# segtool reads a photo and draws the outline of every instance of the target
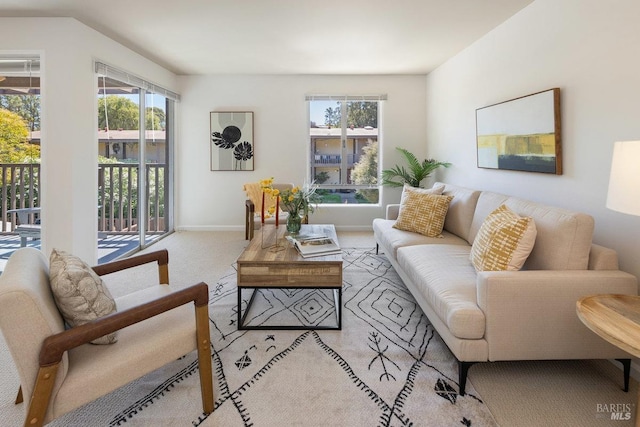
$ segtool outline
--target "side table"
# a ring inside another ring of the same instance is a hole
[[[585,297],[577,301],[576,305],[577,315],[585,325],[603,339],[636,357],[640,357],[640,296],[604,294]],[[640,406],[640,389],[639,396],[636,406],[636,427],[640,427],[640,417],[638,413]]]

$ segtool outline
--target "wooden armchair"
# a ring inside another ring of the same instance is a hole
[[[0,279],[0,326],[19,373],[21,385],[16,403],[21,403],[23,394],[30,398],[24,425],[40,426],[104,395],[196,349],[198,354],[203,412],[213,412],[213,392],[208,310],[208,286],[202,283],[180,290],[173,291],[168,284],[168,252],[164,250],[102,265],[92,268],[99,276],[157,261],[160,286],[153,286],[116,299],[117,312],[89,323],[66,330],[50,289],[47,260],[41,252],[33,248],[22,248],[11,256]],[[93,345],[88,342],[118,330],[118,342],[107,345]]]

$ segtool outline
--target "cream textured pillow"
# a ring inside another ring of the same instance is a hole
[[[102,280],[90,267],[79,258],[63,251],[53,249],[50,258],[50,285],[58,308],[67,324],[71,327],[79,326],[109,314],[116,312],[116,304]],[[95,344],[111,344],[117,341],[116,332],[91,341]]]
[[[508,270],[513,271],[521,269],[533,248],[537,233],[534,220],[528,217],[522,217],[511,211],[506,205],[502,205],[488,215],[481,227],[473,243],[470,255],[471,261],[477,271],[499,271]]]
[[[447,196],[424,193],[425,190],[417,189],[413,189],[410,187],[404,189],[404,203],[401,204],[397,221],[392,227],[402,230],[416,232],[429,237],[440,237],[448,208],[453,196]]]

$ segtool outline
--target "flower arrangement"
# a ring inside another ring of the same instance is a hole
[[[282,210],[288,212],[290,219],[305,217],[314,212],[315,208],[314,204],[316,204],[320,201],[320,197],[316,193],[317,187],[314,183],[309,184],[305,184],[301,187],[295,187],[281,191],[273,188],[273,177],[259,181],[263,191],[262,210],[263,219],[271,217],[275,215],[277,227],[279,220],[279,208],[282,207]],[[264,201],[264,195],[268,195],[276,199],[276,205],[268,207],[265,212]]]
[[[314,204],[319,203],[319,197],[316,193],[317,187],[312,184],[310,185],[304,185],[302,188],[297,186],[290,189],[285,190],[280,193],[280,197],[282,201],[283,210],[288,212],[292,215],[306,216],[310,213],[314,212],[315,208]]]

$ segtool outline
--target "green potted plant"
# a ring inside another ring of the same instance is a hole
[[[433,159],[426,159],[421,162],[416,158],[416,156],[404,148],[396,147],[396,149],[402,153],[408,162],[408,170],[403,166],[396,165],[390,169],[382,170],[382,184],[394,187],[402,187],[405,183],[415,187],[420,187],[421,182],[439,167],[449,167],[451,163],[443,162],[439,162]]]

